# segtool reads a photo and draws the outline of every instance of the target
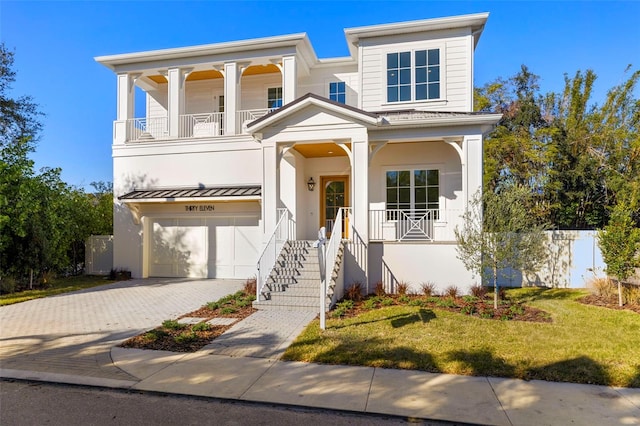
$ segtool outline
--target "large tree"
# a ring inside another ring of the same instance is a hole
[[[0,280],[5,275],[11,275],[18,279],[33,274],[37,275],[46,271],[78,272],[78,266],[84,258],[84,242],[89,235],[97,233],[110,233],[112,226],[112,195],[111,184],[102,182],[94,183],[95,193],[88,194],[63,182],[60,176],[61,170],[56,168],[45,168],[36,173],[31,155],[35,150],[41,125],[39,120],[41,114],[30,96],[14,98],[10,96],[11,83],[15,81],[15,73],[12,69],[14,54],[0,43]]]

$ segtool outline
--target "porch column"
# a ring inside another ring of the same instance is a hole
[[[483,142],[482,135],[473,135],[469,136],[465,136],[463,140],[463,156],[465,157],[464,162],[466,165],[466,186],[467,192],[465,195],[465,207],[477,192],[482,191],[483,177]]]
[[[369,163],[369,157],[368,136],[366,130],[357,138],[352,139],[352,183],[351,204],[353,212],[353,225],[360,237],[364,242],[368,242],[368,224],[369,208],[368,197]]]
[[[167,73],[168,87],[168,128],[169,136],[173,138],[179,138],[180,115],[184,114],[184,86],[186,78],[190,71],[178,68],[170,68]]]
[[[127,120],[134,118],[134,102],[135,98],[134,81],[133,77],[127,73],[117,75],[117,110],[116,121],[114,124],[113,134],[114,144],[124,144],[127,139],[126,131],[127,127]]]
[[[283,94],[283,106],[295,100],[296,98],[297,73],[296,60],[296,56],[287,56],[282,58],[282,64]]]
[[[274,230],[277,223],[278,192],[277,165],[277,154],[276,145],[274,141],[269,142],[263,141],[262,148],[263,166],[262,189],[262,209],[263,227],[262,231],[263,237],[263,242],[266,242],[268,238]]]
[[[241,69],[236,62],[224,63],[224,131],[225,135],[234,135],[243,131],[241,129],[237,132],[237,126],[243,123],[237,123],[237,113],[239,105],[238,98]]]

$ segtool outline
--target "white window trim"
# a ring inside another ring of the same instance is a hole
[[[336,79],[326,79],[325,82],[325,88],[326,98],[329,99],[331,94],[330,91],[330,84],[333,83],[344,83],[345,87],[344,96],[345,94],[345,105],[348,105],[349,98],[348,100],[349,87],[348,83],[344,80]]]
[[[417,105],[421,104],[442,105],[446,105],[447,101],[446,92],[446,43],[435,43],[433,44],[424,44],[416,45],[398,46],[381,50],[381,64],[380,68],[381,72],[381,106],[387,107],[401,105]],[[436,99],[415,100],[415,51],[426,50],[440,49],[440,98]],[[407,52],[411,52],[411,80],[412,100],[404,101],[388,102],[387,97],[387,54],[394,53]]]
[[[419,164],[390,165],[381,167],[382,172],[381,181],[381,200],[383,200],[386,209],[387,202],[386,189],[386,173],[389,171],[395,171],[408,170],[412,172],[415,170],[438,170],[438,179],[439,177],[438,190],[439,194],[438,199],[439,210],[438,218],[433,223],[446,223],[445,208],[445,198],[443,194],[444,180],[444,164],[440,163],[434,164]],[[416,188],[412,185],[411,197],[412,199],[412,205],[414,205],[414,193],[413,189]],[[388,222],[393,222],[393,220],[389,220]],[[413,182],[413,173],[411,173],[412,177]]]

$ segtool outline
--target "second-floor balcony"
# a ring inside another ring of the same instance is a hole
[[[164,140],[208,138],[244,134],[244,123],[260,118],[275,109],[264,108],[266,109],[242,110],[236,112],[236,129],[232,132],[225,132],[225,118],[223,112],[200,113],[179,115],[178,135],[171,135],[169,131],[169,121],[167,116],[158,117],[136,118],[126,120],[126,142],[142,142]]]

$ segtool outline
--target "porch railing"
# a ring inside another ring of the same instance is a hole
[[[155,140],[168,139],[168,121],[167,117],[151,117],[147,118],[135,118],[126,120],[127,141],[150,141]]]
[[[244,128],[244,124],[247,122],[253,121],[275,110],[277,108],[263,108],[265,109],[243,110],[237,111],[237,125],[236,134],[242,134],[245,132]]]
[[[216,112],[214,113],[204,113],[180,115],[179,120],[179,138],[189,138],[208,137],[219,136],[223,134],[223,113]]]
[[[278,257],[285,243],[290,237],[289,233],[291,228],[289,222],[288,209],[278,209],[279,219],[273,232],[258,261],[257,267],[258,271],[256,291],[256,300],[260,301],[260,297]]]
[[[389,209],[369,210],[369,239],[373,241],[455,241],[454,230],[456,226],[461,225],[462,221],[461,217],[463,210],[441,209],[413,210]]]

